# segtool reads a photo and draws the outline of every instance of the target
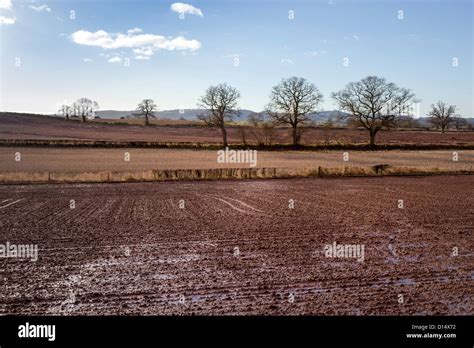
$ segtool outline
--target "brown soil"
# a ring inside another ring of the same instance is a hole
[[[38,262],[10,258],[0,259],[0,314],[262,314],[281,315],[296,314],[355,315],[416,314],[473,315],[473,277],[474,182],[471,176],[430,177],[271,180],[259,181],[176,182],[126,184],[0,186],[0,213],[1,243],[39,244]],[[333,243],[365,245],[365,260],[326,258],[322,252],[324,245]],[[404,210],[396,207],[400,199],[404,200]],[[75,209],[70,209],[71,198],[77,203]],[[289,208],[289,199],[294,200],[294,209]],[[459,251],[459,256],[452,256],[455,246]],[[184,210],[179,207],[181,198],[185,204]]]
[[[201,126],[190,126],[189,122],[178,123],[171,125],[146,127],[138,125],[105,125],[102,121],[83,124],[77,121],[67,121],[50,117],[7,113],[0,113],[0,139],[48,139],[57,140],[61,139],[82,140],[133,141],[178,142],[220,143],[222,140],[220,131],[216,129],[211,129]],[[439,132],[421,131],[393,131],[380,131],[377,137],[377,144],[443,144],[447,145],[474,144],[474,132],[450,132],[443,134]],[[340,143],[349,144],[368,143],[368,134],[365,130],[345,129],[308,129],[303,135],[302,144],[323,144],[328,143],[333,144]],[[288,128],[278,129],[274,143],[290,143],[290,137]],[[231,126],[228,131],[229,143],[240,144],[242,140],[238,133],[237,128]],[[248,142],[253,144],[254,140],[249,136]]]

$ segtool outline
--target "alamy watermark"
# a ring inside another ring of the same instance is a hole
[[[13,244],[9,242],[4,243],[6,244],[0,244],[0,258],[30,258],[31,261],[36,262],[38,259],[38,245],[34,244]]]
[[[250,167],[255,167],[257,164],[257,150],[230,150],[227,146],[224,150],[217,150],[217,162],[220,163],[232,164],[241,163],[248,163]]]
[[[352,258],[357,259],[358,262],[364,262],[365,255],[364,250],[365,245],[355,244],[337,244],[337,242],[333,242],[332,244],[326,244],[324,247],[324,255],[329,258]]]
[[[25,324],[18,327],[18,338],[47,338],[49,342],[55,341],[56,333],[56,329],[55,325],[41,325],[31,324],[27,321]]]
[[[405,103],[395,102],[390,102],[386,104],[384,109],[381,112],[386,115],[408,116],[409,117],[421,117],[421,106],[420,102],[416,101],[414,102]]]

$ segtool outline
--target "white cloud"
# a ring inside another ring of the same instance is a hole
[[[203,17],[203,14],[201,10],[189,4],[177,2],[178,3],[173,3],[170,7],[172,11],[179,13],[185,13],[195,15],[199,15],[197,16]]]
[[[142,55],[138,55],[134,57],[136,58],[134,59],[141,60],[146,60],[151,59],[149,58],[151,57]]]
[[[45,12],[43,11],[51,12],[51,8],[46,5],[42,5],[38,6],[30,5],[29,8],[37,12]]]
[[[196,40],[189,40],[181,36],[174,38],[151,34],[142,34],[137,31],[138,27],[128,31],[127,34],[117,33],[109,33],[103,30],[99,30],[95,32],[91,32],[83,30],[76,31],[71,36],[72,41],[78,44],[82,45],[98,47],[105,49],[109,49],[132,48],[134,55],[147,56],[152,56],[154,52],[161,49],[168,50],[189,50],[193,51],[201,48],[201,43]]]
[[[0,25],[11,25],[15,23],[17,18],[13,17],[0,16]],[[12,4],[11,0],[0,0],[0,9],[7,10],[11,10]]]
[[[15,17],[10,17],[0,16],[0,25],[10,25],[15,23],[16,19]]]
[[[154,53],[153,49],[149,47],[142,47],[144,48],[139,48],[133,49],[133,53],[137,55],[152,56]]]
[[[5,9],[10,10],[12,5],[11,0],[0,0],[0,9]]]
[[[284,58],[279,61],[283,64],[290,64],[288,65],[294,64],[293,60],[286,58]]]
[[[122,61],[123,60],[119,57],[112,57],[114,58],[110,58],[108,61],[108,62],[113,63],[121,63]]]
[[[83,61],[87,63],[94,61],[93,60],[89,58],[83,58]]]
[[[352,37],[354,37],[352,38],[358,41],[360,39],[359,36],[354,34]]]
[[[141,33],[143,30],[139,28],[134,28],[127,31],[128,34],[132,34]]]

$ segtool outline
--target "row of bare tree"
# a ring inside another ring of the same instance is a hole
[[[58,111],[59,115],[62,115],[67,121],[72,117],[79,117],[82,122],[86,122],[90,118],[94,117],[96,111],[99,107],[98,103],[87,98],[80,98],[75,102],[71,105],[62,105]]]
[[[374,146],[377,133],[384,128],[390,129],[403,117],[412,117],[417,101],[411,90],[399,87],[395,84],[387,82],[383,77],[369,76],[361,80],[347,84],[345,88],[331,95],[341,111],[346,112],[351,123],[364,128],[368,131],[370,139],[370,145]],[[265,109],[264,114],[268,115],[273,125],[285,124],[291,127],[293,145],[299,145],[302,132],[302,126],[310,122],[310,115],[316,111],[323,100],[323,96],[315,85],[300,77],[290,77],[282,81],[272,89],[269,102]],[[200,100],[199,106],[206,110],[205,114],[199,116],[207,125],[221,129],[224,147],[228,145],[227,139],[226,122],[232,120],[233,116],[239,116],[237,102],[240,97],[238,90],[226,84],[220,84],[208,88],[204,95]],[[432,124],[444,132],[452,122],[459,121],[460,117],[455,114],[456,107],[440,101],[431,107],[429,114]],[[273,132],[271,125],[264,123],[263,119],[253,115],[249,121],[262,133],[269,137]]]
[[[67,121],[72,117],[79,117],[82,122],[87,122],[87,120],[95,116],[95,111],[97,111],[99,107],[98,103],[87,98],[80,98],[75,102],[71,105],[62,104],[59,110],[58,109],[58,114],[64,117]],[[153,115],[153,111],[157,108],[156,104],[150,99],[144,99],[137,107],[137,116],[143,116],[145,119],[145,125],[149,125],[149,118]]]
[[[393,83],[387,82],[383,77],[369,76],[359,81],[349,83],[341,90],[330,95],[341,110],[346,113],[350,123],[364,128],[368,131],[370,139],[370,145],[374,146],[377,133],[384,128],[389,129],[394,126],[404,117],[411,118],[413,107],[418,102],[411,90],[399,87]],[[250,115],[248,121],[253,128],[249,131],[259,144],[270,144],[275,131],[275,126],[286,125],[290,126],[293,146],[299,145],[304,125],[311,121],[310,115],[317,111],[323,100],[323,95],[314,84],[301,77],[291,77],[282,80],[279,84],[273,87],[270,96],[270,100],[263,113]],[[228,145],[226,124],[235,116],[239,117],[238,101],[241,96],[239,90],[224,83],[209,87],[199,101],[197,105],[205,111],[197,117],[207,125],[221,129],[224,147]],[[463,119],[456,115],[456,107],[440,101],[432,106],[429,114],[432,124],[443,132],[447,130],[449,125]],[[60,112],[67,120],[71,115],[78,116],[84,122],[99,108],[97,103],[86,98],[81,98],[70,106],[63,105]],[[145,120],[145,125],[149,125],[150,119],[157,107],[152,99],[144,99],[137,107],[137,115],[143,116]],[[246,133],[244,129],[240,129],[241,135],[245,144]]]

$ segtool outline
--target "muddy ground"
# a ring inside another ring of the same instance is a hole
[[[186,122],[181,126],[159,126],[147,127],[135,125],[105,125],[99,122],[82,123],[77,121],[69,121],[47,117],[9,113],[0,113],[0,139],[12,139],[93,140],[128,141],[183,142],[222,143],[222,137],[219,130],[196,126],[189,126]],[[377,144],[447,144],[451,145],[468,144],[474,144],[474,132],[450,132],[443,134],[433,131],[392,131],[380,131],[377,136]],[[342,143],[347,144],[368,143],[369,139],[367,131],[351,129],[310,129],[302,134],[302,144],[333,144]],[[292,143],[289,129],[283,128],[276,131],[274,143]],[[230,143],[238,144],[242,143],[242,138],[235,127],[228,127],[228,139]],[[255,144],[255,138],[247,132],[247,141]]]
[[[474,181],[472,176],[444,176],[440,177],[415,177],[274,180],[258,181],[171,182],[152,183],[0,186],[0,243],[37,244],[39,248],[38,261],[14,258],[0,258],[0,314],[246,314],[282,315],[293,314],[355,315],[444,314],[448,315],[473,314],[474,248]],[[323,247],[333,243],[364,246],[364,260],[325,257]],[[403,199],[403,209],[398,206]]]

